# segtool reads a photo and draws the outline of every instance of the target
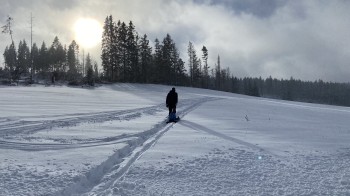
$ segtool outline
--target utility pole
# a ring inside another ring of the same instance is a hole
[[[83,48],[83,67],[81,68],[83,68],[82,72],[83,70],[82,76],[83,74],[83,78],[85,74],[85,64],[84,60],[85,62],[84,50]]]
[[[34,70],[33,66],[34,68],[33,61],[33,52],[32,54],[33,50],[32,52],[33,48],[32,40],[33,36],[33,29],[32,31],[33,23],[33,17],[31,12],[31,83],[33,83],[33,78]]]

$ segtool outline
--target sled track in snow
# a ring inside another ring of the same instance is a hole
[[[62,119],[54,120],[26,121],[12,120],[0,121],[0,139],[0,149],[12,149],[32,151],[51,150],[56,150],[74,148],[90,147],[114,144],[127,141],[128,140],[132,140],[139,136],[136,134],[125,134],[114,137],[98,138],[86,141],[87,140],[79,141],[70,141],[62,143],[62,141],[54,141],[51,143],[34,143],[29,140],[28,142],[18,141],[10,139],[4,139],[18,136],[22,139],[36,132],[47,130],[49,131],[53,128],[58,128],[71,127],[81,123],[97,123],[116,120],[131,120],[140,117],[144,113],[150,113],[160,111],[163,104],[149,107],[120,111],[103,112],[88,114],[72,114]],[[47,117],[52,119],[52,116]]]
[[[0,122],[0,137],[11,135],[22,134],[31,134],[43,130],[49,130],[56,127],[67,127],[74,126],[80,123],[84,123],[91,122],[93,123],[98,122],[102,122],[114,120],[120,120],[131,119],[143,112],[150,112],[160,110],[165,104],[159,104],[159,105],[147,107],[128,110],[103,112],[83,114],[80,113],[76,114],[63,115],[47,116],[45,118],[60,118],[55,120],[46,120],[30,121],[20,120],[2,119]],[[40,116],[28,117],[31,118],[43,118],[45,117]]]
[[[150,114],[165,110],[166,108],[164,104],[159,104],[159,105],[129,110],[104,112],[85,114],[77,114],[49,116],[45,118],[59,117],[64,117],[63,119],[53,120],[26,121],[5,119],[5,118],[0,119],[0,138],[3,138],[21,135],[21,137],[29,135],[39,131],[48,130],[59,127],[70,127],[82,123],[98,123],[108,121],[133,120],[142,116],[142,114]],[[155,130],[151,129],[140,133],[128,134],[123,134],[112,137],[100,138],[78,141],[68,141],[63,142],[58,140],[50,143],[42,143],[38,142],[34,143],[30,141],[18,141],[10,139],[0,139],[0,149],[12,149],[30,151],[57,150],[80,148],[92,147],[115,144],[122,143],[133,143],[138,142],[139,139],[145,136],[154,134]],[[191,109],[207,100],[209,98],[204,98],[200,99],[192,99],[182,100],[179,106],[179,113],[180,117],[185,115]],[[44,117],[41,116],[31,117],[43,119]],[[165,120],[160,123],[161,124],[165,124]],[[159,125],[155,126],[159,128]]]
[[[131,166],[139,157],[159,140],[159,138],[175,125],[174,123],[165,124],[166,119],[157,124],[151,129],[143,132],[143,134],[139,137],[137,142],[130,142],[124,147],[118,150],[105,161],[99,165],[93,168],[88,172],[82,176],[80,178],[78,182],[55,194],[56,195],[108,195],[112,194],[110,188],[122,178],[127,172]],[[211,101],[218,100],[218,98],[201,98],[203,99],[188,100],[186,103],[179,107],[178,115],[182,118],[190,112],[206,102]]]

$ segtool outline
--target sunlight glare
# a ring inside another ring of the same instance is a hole
[[[95,46],[99,43],[101,42],[102,36],[102,32],[103,30],[101,25],[97,20],[88,18],[81,18],[76,21],[74,25],[75,39],[79,45],[80,45],[84,48],[90,48]]]

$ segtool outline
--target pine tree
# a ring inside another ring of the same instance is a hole
[[[97,62],[95,62],[94,65],[94,76],[95,82],[99,77],[99,75]]]
[[[43,42],[40,49],[39,50],[38,64],[38,68],[42,75],[43,76],[47,75],[47,72],[49,72],[50,65],[49,64],[49,55],[48,48],[46,46],[45,42]]]
[[[20,40],[18,48],[17,65],[15,71],[17,80],[20,76],[24,74],[28,74],[29,73],[30,61],[30,51],[25,40],[21,41]]]
[[[113,20],[112,16],[110,16],[110,26],[109,24],[110,30],[110,45],[111,45],[109,53],[111,66],[112,70],[111,68],[111,81],[116,81],[120,80],[120,68],[120,52],[118,47],[119,47],[118,33],[120,26],[120,21],[118,21],[118,25],[117,26]]]
[[[193,71],[194,77],[193,75],[194,82],[194,86],[197,87],[201,87],[200,85],[202,76],[201,71],[202,73],[201,62],[200,58],[198,58],[195,50],[192,52],[194,52],[193,56],[194,58]]]
[[[32,72],[35,76],[39,63],[39,50],[36,44],[37,43],[33,43],[31,54],[32,58],[33,68]]]
[[[127,68],[128,66],[127,73],[127,80],[131,82],[139,82],[140,80],[140,71],[138,59],[138,43],[137,45],[138,40],[138,36],[135,30],[135,26],[133,24],[131,20],[127,29],[126,47],[127,51]]]
[[[220,56],[218,55],[217,59],[217,63],[215,69],[215,88],[219,90],[221,90],[222,86],[221,82],[222,78],[221,77],[221,67],[220,60]]]
[[[67,55],[68,73],[67,72],[68,78],[68,80],[72,81],[77,79],[79,73],[82,73],[82,68],[79,64],[79,47],[77,43],[73,40],[69,46],[68,48]]]
[[[10,82],[14,80],[16,78],[15,73],[14,74],[17,64],[17,52],[13,41],[10,46],[5,48],[4,56],[5,62],[5,69],[7,69],[9,73],[9,80]]]
[[[86,77],[88,85],[93,86],[94,86],[95,82],[94,72],[92,64],[92,62],[89,52],[86,57],[86,68],[87,70]]]
[[[189,42],[188,50],[189,60],[190,76],[190,80],[191,86],[199,87],[200,86],[201,70],[201,62],[199,58],[197,57],[195,49],[192,43],[193,42]]]
[[[87,81],[88,85],[93,86],[94,86],[94,75],[92,67],[89,67],[87,70]]]
[[[50,59],[51,71],[57,71],[55,72],[63,71],[64,69],[64,63],[66,60],[66,54],[64,49],[57,36],[56,36],[49,50]]]
[[[149,39],[148,41],[147,36],[146,34],[140,39],[139,43],[140,57],[140,73],[141,75],[140,82],[147,83],[151,81],[151,73],[153,72],[152,63],[152,49],[149,45]]]
[[[90,67],[92,70],[93,65],[92,67],[92,60],[90,54],[88,53],[85,59],[85,66],[87,71]]]
[[[111,80],[112,76],[111,75],[112,68],[111,70],[111,63],[110,54],[109,56],[111,46],[110,29],[110,24],[109,17],[107,16],[104,23],[103,30],[101,48],[101,55],[102,65],[104,72],[105,77],[109,80]]]
[[[2,33],[9,34],[11,38],[12,43],[14,43],[12,35],[13,33],[12,28],[13,18],[9,16],[8,16],[6,21],[6,25],[2,26]]]
[[[188,85],[187,78],[188,78],[186,74],[185,63],[181,58],[178,58],[176,64],[176,85]]]
[[[193,42],[189,42],[188,48],[188,52],[187,50],[189,57],[189,70],[190,68],[189,72],[190,80],[190,85],[193,86],[194,80],[194,70],[193,66],[194,62],[193,53],[194,47],[192,43]]]
[[[161,50],[161,57],[162,55],[160,67],[161,75],[161,81],[166,84],[175,84],[176,80],[175,75],[175,61],[176,63],[178,57],[176,56],[177,50],[174,42],[169,34],[167,34],[165,38],[163,40]]]
[[[118,76],[119,76],[118,53],[118,48],[117,37],[118,27],[113,21],[113,19],[112,15],[106,17],[103,29],[102,42],[102,49],[101,47],[102,52],[101,57],[102,61],[102,65],[106,79],[110,81],[115,81]],[[120,22],[117,23],[120,24]]]
[[[155,68],[153,73],[152,76],[154,82],[157,83],[161,83],[161,79],[160,77],[162,73],[161,71],[162,55],[161,49],[162,47],[158,39],[156,37],[155,42],[155,51],[153,59],[154,59],[154,64]]]
[[[180,59],[180,54],[174,42],[173,41],[172,48],[172,53],[171,62],[172,60],[171,67],[171,74],[173,74],[172,84],[179,85],[181,84],[184,85],[186,84],[186,73],[185,64],[181,58]]]
[[[123,22],[121,23],[119,23],[117,38],[118,42],[117,46],[118,56],[119,67],[121,68],[121,73],[120,73],[122,82],[126,82],[128,79],[128,78],[130,71],[129,72],[130,68],[128,61],[127,41],[127,28],[125,23]]]
[[[208,51],[206,47],[204,45],[202,49],[203,55],[202,54],[203,66],[203,87],[205,88],[209,88],[209,69],[210,67],[208,65]]]

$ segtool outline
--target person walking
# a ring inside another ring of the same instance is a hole
[[[169,117],[171,114],[172,113],[176,114],[176,107],[178,100],[178,96],[177,91],[176,93],[174,86],[167,95],[166,100],[166,106],[168,107],[169,111]]]

